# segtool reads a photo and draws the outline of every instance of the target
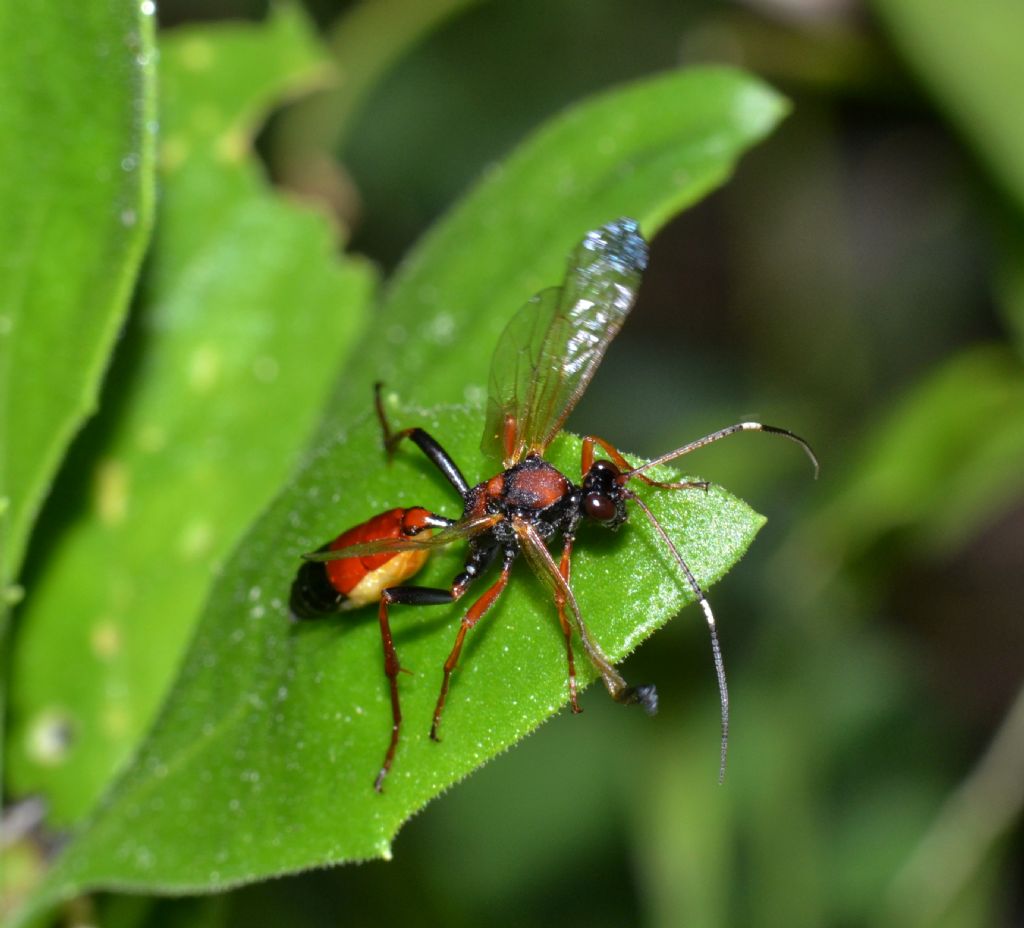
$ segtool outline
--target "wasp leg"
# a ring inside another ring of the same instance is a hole
[[[514,553],[508,553],[505,557],[498,580],[480,596],[463,617],[453,648],[444,664],[442,685],[435,708],[430,736],[435,741],[439,740],[438,732],[452,673],[457,664],[466,634],[492,607],[508,583],[511,567],[514,560]]]
[[[375,791],[381,792],[384,780],[391,768],[398,744],[402,719],[397,679],[402,670],[393,641],[389,620],[389,605],[396,603],[414,605],[442,605],[454,602],[465,589],[456,590],[454,586],[451,590],[420,587],[397,587],[386,589],[381,596],[379,611],[379,620],[384,653],[384,669],[389,683],[393,722],[389,745],[374,784]]]
[[[556,589],[555,598],[560,622],[565,639],[568,670],[568,683],[571,711],[576,714],[583,712],[577,701],[577,688],[574,657],[572,646],[572,629],[565,613],[565,598]],[[566,535],[559,570],[568,587],[570,582],[571,564],[571,557],[574,541],[574,536]]]
[[[385,413],[381,396],[382,384],[378,382],[375,386],[375,406],[383,431],[385,451],[390,459],[402,438],[407,438],[419,447],[427,457],[441,472],[464,500],[471,489],[466,479],[447,451],[426,431],[418,427],[406,429],[398,432],[392,432]]]
[[[388,588],[382,592],[379,610],[379,618],[385,658],[385,670],[389,683],[393,720],[390,742],[382,765],[375,781],[375,790],[382,791],[384,780],[390,770],[398,746],[402,719],[399,696],[397,678],[402,669],[399,663],[392,636],[389,619],[389,606],[396,603],[411,605],[443,605],[458,601],[474,581],[492,562],[497,552],[493,547],[476,547],[471,549],[463,568],[448,590],[413,586]]]

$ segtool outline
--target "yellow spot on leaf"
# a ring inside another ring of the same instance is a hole
[[[188,373],[189,383],[193,390],[202,393],[208,392],[216,383],[219,377],[221,362],[219,352],[210,346],[201,346],[194,352],[190,361]]]
[[[109,705],[102,711],[101,722],[104,732],[112,738],[118,739],[127,734],[130,728],[131,717],[126,707],[120,703],[116,705]]]
[[[217,158],[223,162],[230,164],[236,164],[243,161],[248,151],[248,140],[245,134],[237,130],[230,130],[221,134],[217,140],[215,150]]]
[[[97,468],[95,478],[95,507],[102,522],[108,525],[116,525],[123,521],[127,510],[129,487],[129,473],[122,463],[113,459],[104,459]]]
[[[111,659],[120,652],[122,643],[121,633],[117,624],[113,620],[107,619],[99,622],[93,627],[90,637],[90,642],[94,652],[100,659]]]
[[[190,147],[188,142],[180,136],[172,136],[165,139],[160,146],[159,160],[161,168],[168,173],[176,170],[184,163],[190,153]]]
[[[208,553],[214,540],[212,525],[207,520],[196,520],[187,525],[182,533],[179,547],[182,557],[187,560],[194,560]]]
[[[141,427],[137,435],[137,444],[140,449],[147,452],[154,453],[161,450],[165,447],[167,439],[166,431],[160,426],[152,424]]]
[[[195,72],[207,70],[213,64],[214,52],[213,45],[205,39],[193,38],[183,43],[180,48],[181,63],[185,69]]]

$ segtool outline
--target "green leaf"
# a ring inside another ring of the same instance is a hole
[[[252,134],[268,107],[323,74],[323,60],[306,26],[295,12],[280,11],[268,25],[182,31],[162,44],[163,125],[161,207],[139,305],[108,381],[106,410],[86,437],[89,450],[75,457],[66,492],[86,499],[58,531],[24,606],[13,662],[10,784],[15,794],[42,791],[49,801],[51,823],[69,823],[87,812],[151,723],[177,666],[215,569],[286,476],[319,413],[320,403],[353,342],[369,293],[370,276],[364,264],[335,258],[335,235],[326,218],[287,203],[270,192],[249,149]]]
[[[452,687],[440,745],[427,736],[443,660],[451,646],[461,607],[417,612],[396,607],[393,623],[402,663],[415,674],[400,681],[406,725],[395,768],[381,796],[372,787],[390,731],[390,704],[382,672],[379,630],[372,609],[321,622],[296,625],[285,619],[285,602],[300,550],[310,550],[345,526],[390,506],[419,503],[456,515],[460,507],[417,453],[402,453],[390,468],[383,465],[376,420],[368,416],[326,448],[301,490],[281,498],[262,523],[275,529],[249,537],[229,583],[219,585],[157,732],[118,789],[115,813],[101,812],[60,869],[75,882],[111,881],[124,888],[171,884],[183,890],[217,886],[330,861],[387,855],[391,836],[411,812],[557,711],[566,699],[564,650],[554,607],[524,565],[518,565],[510,593],[472,635]],[[612,657],[618,660],[692,598],[657,539],[639,522],[612,536],[593,531],[582,534],[574,564],[574,589],[593,633]],[[710,493],[644,493],[702,582],[710,585],[741,555],[763,520],[722,489]],[[421,425],[440,438],[475,477],[488,473],[478,451],[481,410],[447,409],[435,412],[400,410],[395,423]],[[437,557],[416,581],[444,586],[459,568],[459,551]],[[579,440],[564,436],[551,458],[568,473],[578,472]],[[359,474],[359,494],[334,503],[331,492]],[[576,654],[582,681],[595,677],[583,654]]]
[[[383,462],[377,425],[370,411],[370,382],[383,374],[401,400],[425,405],[395,410],[396,425],[421,424],[436,433],[474,480],[494,471],[478,453],[483,420],[480,404],[454,408],[441,403],[481,396],[491,351],[500,327],[533,291],[561,280],[565,256],[586,230],[625,213],[640,217],[648,231],[723,180],[742,151],[766,133],[783,113],[784,103],[763,85],[732,71],[698,71],[668,75],[605,95],[556,120],[488,178],[418,249],[390,288],[381,324],[364,345],[331,402],[308,464],[247,537],[217,583],[163,715],[131,768],[56,866],[38,904],[93,886],[207,889],[327,863],[387,855],[394,832],[424,803],[557,711],[566,699],[564,651],[550,599],[521,567],[507,595],[471,638],[452,688],[441,745],[426,738],[441,665],[451,646],[458,607],[395,615],[396,639],[403,661],[416,675],[401,681],[407,724],[392,776],[382,796],[372,790],[391,721],[373,610],[332,621],[295,626],[286,621],[286,599],[299,554],[385,507],[417,503],[453,512],[450,489],[420,456],[403,452],[389,469]],[[574,586],[594,634],[611,656],[621,658],[690,598],[664,550],[647,526],[637,522],[615,536],[587,533],[574,564]],[[645,494],[703,583],[712,583],[741,555],[762,519],[722,490]],[[447,583],[460,562],[454,551],[433,560],[421,577],[427,585]],[[552,446],[552,461],[570,474],[578,473],[578,443],[567,436]]]
[[[1024,84],[1024,60],[1020,53],[1020,38],[1024,33],[1024,6],[1017,0],[980,0],[974,3],[936,4],[930,0],[874,0],[874,5],[894,42],[955,124],[961,129],[1003,186],[1015,198],[1019,207],[1024,206],[1024,124],[1006,96]]]
[[[0,7],[0,135],[4,140],[0,188],[0,256],[0,472],[0,592],[16,578],[34,519],[72,436],[96,406],[98,389],[149,234],[153,196],[155,105],[151,10],[136,0],[81,5],[72,17],[39,0]]]

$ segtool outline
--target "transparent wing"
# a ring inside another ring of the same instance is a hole
[[[588,233],[570,256],[566,277],[561,286],[540,292],[515,315],[501,335],[492,360],[487,418],[482,443],[484,452],[503,461],[506,469],[531,452],[542,453],[564,424],[594,374],[611,340],[616,336],[633,304],[647,260],[647,247],[634,220],[622,219]]]
[[[536,295],[513,316],[500,337],[491,363],[487,417],[481,446],[485,454],[502,461],[506,469],[523,456],[526,445],[522,442],[532,390],[531,385],[542,359],[546,356],[545,341],[549,333],[562,296],[562,288],[551,288]],[[559,372],[551,369],[549,377]]]
[[[308,561],[331,561],[351,557],[359,557],[377,554],[416,550],[432,549],[446,546],[455,542],[471,538],[486,531],[503,518],[500,514],[494,514],[462,520],[433,534],[422,533],[412,536],[378,539],[374,541],[347,546],[339,549],[306,553],[301,556]]]

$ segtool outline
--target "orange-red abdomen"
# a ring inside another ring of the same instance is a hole
[[[333,612],[360,607],[377,601],[385,589],[402,583],[416,574],[427,560],[429,552],[424,549],[340,558],[330,561],[310,561],[303,564],[292,586],[290,611],[298,618],[312,618]],[[428,527],[429,512],[421,507],[393,509],[380,514],[344,532],[319,550],[334,550],[384,539],[410,536]]]
[[[423,566],[429,554],[425,551],[408,551],[404,552],[388,552],[325,562],[328,580],[336,590],[350,600],[352,608],[376,601],[383,589],[409,579]],[[397,538],[413,534],[425,526],[426,510],[415,508],[410,509],[396,508],[381,514],[339,535],[329,546],[330,551],[387,538]]]

